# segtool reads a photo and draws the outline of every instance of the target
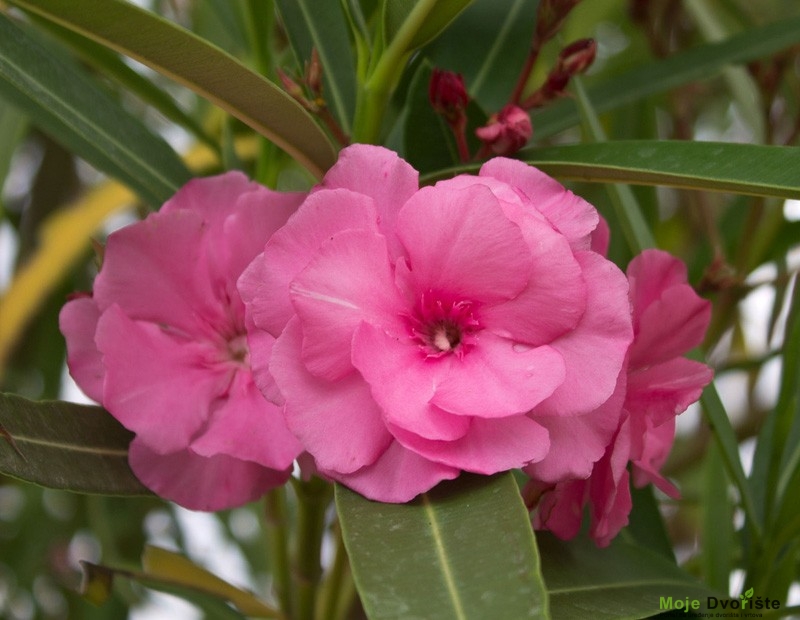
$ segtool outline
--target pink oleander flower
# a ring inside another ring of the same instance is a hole
[[[682,356],[700,344],[710,319],[710,304],[698,296],[687,282],[686,267],[681,261],[662,251],[647,250],[635,258],[628,267],[634,336],[626,364],[626,371],[621,377],[616,391],[624,394],[623,414],[613,439],[587,479],[566,480],[553,485],[536,478],[536,465],[526,469],[533,478],[526,491],[529,501],[539,501],[534,522],[535,527],[552,531],[561,538],[572,538],[580,528],[584,505],[589,505],[591,518],[590,533],[599,546],[606,546],[627,523],[631,505],[628,466],[630,462],[634,484],[639,487],[651,482],[669,496],[678,497],[678,490],[659,473],[673,443],[676,417],[700,397],[703,388],[712,380],[713,372],[705,365]]]
[[[100,272],[96,278],[93,293],[74,297],[61,311],[60,328],[66,338],[70,372],[87,395],[96,400],[136,436],[130,445],[129,462],[136,476],[156,494],[195,510],[218,510],[246,503],[286,481],[301,447],[288,430],[278,407],[264,399],[254,381],[246,335],[244,306],[235,287],[238,276],[303,199],[303,195],[276,193],[249,181],[240,173],[232,172],[220,176],[189,181],[159,212],[109,235]],[[262,335],[259,346],[270,347],[269,336]],[[260,388],[270,391],[267,376]]]
[[[273,376],[280,393],[288,426],[314,458],[319,472],[377,501],[404,502],[463,471],[491,474],[539,461],[555,479],[588,472],[602,454],[619,420],[621,400],[589,420],[583,419],[611,399],[633,334],[625,276],[609,261],[590,249],[599,216],[593,207],[538,170],[518,161],[497,158],[484,164],[478,176],[464,175],[419,189],[417,172],[390,150],[356,144],[342,151],[338,162],[240,278],[239,288],[247,308],[255,378]],[[274,347],[261,347],[257,341],[277,338]]]
[[[497,155],[511,155],[523,147],[532,136],[533,130],[529,115],[524,109],[512,104],[508,104],[498,114],[491,116],[486,125],[475,130],[477,137]]]

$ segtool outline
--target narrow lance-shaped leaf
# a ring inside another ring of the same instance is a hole
[[[323,131],[300,105],[274,84],[249,69],[232,56],[190,32],[156,15],[121,0],[83,0],[77,3],[54,0],[13,0],[13,4],[58,23],[137,60],[196,92],[228,112],[277,144],[315,175],[321,177],[335,160],[335,152]]]
[[[60,59],[4,16],[0,14],[0,95],[26,111],[32,121],[59,141],[102,171],[126,183],[148,202],[155,205],[163,202],[190,177],[189,172],[165,141],[151,132],[137,119],[126,111],[75,64]]]
[[[549,174],[562,179],[603,183],[611,182],[644,185],[659,185],[690,189],[722,191],[749,195],[800,198],[800,180],[796,172],[800,166],[800,149],[790,147],[710,142],[631,140],[528,149],[520,152],[519,158]],[[463,172],[474,172],[478,165],[466,165],[438,171],[424,176],[420,182],[429,183]]]
[[[0,473],[48,487],[87,493],[96,493],[112,495],[142,495],[150,493],[136,478],[129,468],[127,459],[128,445],[134,435],[125,429],[107,412],[99,407],[56,401],[31,401],[12,394],[0,394]]]
[[[482,619],[491,618],[547,618],[547,600],[540,572],[538,555],[528,514],[512,474],[503,474],[491,477],[463,474],[457,480],[443,483],[407,504],[387,504],[370,501],[340,485],[336,486],[336,506],[356,585],[370,620],[403,618]]]
[[[383,3],[384,38],[388,45],[400,33],[409,34],[404,50],[409,51],[419,48],[435,38],[440,32],[444,30],[457,15],[473,1],[471,0],[449,0],[445,2],[437,2],[429,0],[390,0]]]

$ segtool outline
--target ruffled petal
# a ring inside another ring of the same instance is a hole
[[[386,243],[382,236],[363,231],[346,231],[337,234],[321,246],[316,256],[291,284],[290,288],[292,301],[302,324],[303,338],[302,356],[305,366],[311,373],[328,380],[337,380],[353,370],[350,348],[354,332],[362,320],[397,332],[401,330],[400,317],[403,307],[393,281],[392,269],[388,259]]]
[[[575,256],[582,268],[587,290],[587,301],[586,310],[578,326],[551,344],[565,358],[566,378],[551,396],[533,411],[534,415],[556,415],[567,416],[589,412],[608,400],[614,390],[632,338],[632,331],[626,279],[614,264],[592,252],[577,252]]]
[[[522,467],[545,456],[550,446],[547,430],[526,416],[513,416],[508,418],[490,419],[472,418],[469,431],[460,438],[450,441],[434,440],[426,439],[406,430],[394,427],[391,430],[399,442],[409,449],[431,460],[464,470],[487,475]]]
[[[582,521],[588,483],[584,480],[576,480],[558,484],[552,489],[543,494],[536,508],[533,520],[534,529],[551,531],[554,535],[563,540],[573,539],[579,533]]]
[[[213,402],[224,393],[231,377],[223,370],[214,370],[207,365],[210,355],[209,348],[193,341],[180,339],[154,324],[130,320],[118,306],[110,306],[99,319],[96,338],[106,371],[102,404],[125,426],[133,431],[154,451],[165,454],[186,448],[194,435],[208,420]]]
[[[429,490],[442,481],[456,478],[461,473],[458,469],[431,461],[401,446],[398,442],[394,441],[375,463],[350,474],[343,475],[337,472],[322,472],[368,498],[376,501],[396,503],[404,503]]]
[[[563,234],[575,249],[588,249],[590,245],[590,235],[598,225],[599,217],[597,211],[592,205],[565,188],[555,180],[537,169],[520,161],[498,157],[488,161],[481,168],[479,175],[493,177],[516,188],[526,196],[533,207],[545,216],[557,230]]]
[[[354,144],[341,151],[337,162],[325,175],[321,187],[330,189],[344,188],[372,198],[377,210],[380,229],[389,242],[389,249],[393,257],[399,256],[399,246],[394,237],[395,222],[401,207],[418,189],[418,172],[409,164],[392,151],[382,147],[363,144]]]
[[[102,360],[102,356],[95,342],[95,335],[100,314],[97,304],[90,296],[85,295],[69,300],[61,310],[59,316],[59,327],[66,340],[67,350],[67,363],[70,373],[84,393],[98,403],[102,403],[105,371]]]
[[[368,386],[357,372],[335,382],[326,381],[310,374],[301,361],[302,335],[299,320],[295,317],[288,325],[275,344],[270,365],[270,371],[286,400],[285,413],[287,425],[306,450],[312,454],[321,470],[350,473],[375,462],[391,442],[391,437],[381,417],[381,412],[371,395]]]
[[[585,312],[587,295],[586,286],[580,267],[564,237],[553,230],[549,224],[530,218],[523,230],[532,256],[532,271],[526,288],[514,299],[486,308],[482,312],[486,326],[494,332],[533,345],[547,344],[575,327]]]
[[[473,347],[462,356],[455,356],[448,373],[442,378],[431,401],[435,405],[453,414],[483,418],[494,418],[524,413],[537,405],[546,398],[563,382],[565,375],[564,361],[557,351],[547,346],[533,347],[518,344],[488,332],[480,332]]]
[[[406,250],[410,270],[420,292],[430,290],[477,302],[490,303],[511,299],[522,291],[529,279],[531,266],[530,253],[519,227],[505,216],[494,194],[485,186],[476,184],[468,188],[455,190],[440,186],[423,188],[408,201],[400,212],[397,222],[397,235]]]
[[[634,415],[647,416],[655,426],[662,424],[685,410],[691,404],[699,399],[703,389],[713,378],[713,371],[702,363],[684,358],[675,358],[670,361],[647,368],[633,370],[628,376],[628,392],[624,407]]]
[[[125,227],[111,234],[107,241],[103,266],[94,283],[94,298],[101,312],[113,304],[118,305],[131,319],[153,322],[191,335],[212,334],[217,326],[227,321],[227,312],[220,304],[207,269],[204,255],[206,226],[200,214],[185,209],[164,213],[155,213],[136,225]]]
[[[450,440],[462,437],[469,427],[469,418],[450,414],[431,404],[431,400],[441,379],[448,371],[452,360],[445,358],[429,359],[411,339],[400,340],[373,326],[363,322],[356,331],[353,341],[353,363],[369,385],[372,396],[382,411],[385,421],[427,438]]]
[[[258,464],[224,455],[218,455],[208,458],[200,456],[187,449],[167,454],[160,454],[150,449],[144,441],[136,437],[131,445],[129,452],[129,462],[135,474],[143,484],[160,496],[191,510],[218,511],[236,507],[258,499],[271,489],[284,484],[290,476],[291,470],[278,471],[262,467]]]
[[[200,456],[211,457],[221,454],[244,460],[251,461],[272,469],[283,470],[289,467],[302,450],[301,445],[287,427],[281,408],[265,400],[246,371],[239,371],[224,396],[217,401],[205,431],[191,443],[191,449]]]
[[[623,370],[616,388],[611,397],[597,409],[579,416],[539,416],[535,419],[549,432],[550,442],[550,450],[543,459],[524,468],[525,473],[535,480],[550,484],[571,479],[584,479],[590,476],[596,462],[602,458],[612,438],[620,423],[623,412],[622,408],[626,391],[626,376]]]
[[[314,258],[320,246],[337,233],[347,230],[360,230],[378,234],[378,214],[371,198],[343,189],[317,191],[311,194],[283,227],[271,237],[264,250],[245,271],[239,281],[239,292],[255,325],[277,337],[294,313],[289,294],[290,283]]]

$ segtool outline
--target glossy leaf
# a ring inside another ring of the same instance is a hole
[[[550,611],[552,620],[610,620],[647,618],[660,612],[660,597],[671,597],[675,600],[698,599],[705,603],[708,596],[721,596],[700,583],[661,555],[617,538],[608,548],[600,549],[587,537],[581,536],[570,541],[561,541],[547,532],[536,533],[542,560],[542,569],[550,599]]]
[[[465,8],[469,5],[472,0],[449,0],[445,2],[437,2],[433,0],[386,0],[383,6],[384,39],[387,45],[398,37],[403,37],[405,51],[411,51],[424,45],[432,40],[449,25],[452,20]]]
[[[300,68],[311,58],[312,47],[317,50],[323,70],[324,89],[323,95],[328,106],[334,113],[345,133],[350,133],[355,107],[355,66],[348,31],[348,25],[339,2],[319,2],[315,0],[278,0],[277,4]]]
[[[601,113],[649,96],[667,91],[697,80],[707,80],[728,64],[746,63],[778,52],[800,42],[800,17],[794,17],[759,28],[754,28],[721,42],[703,45],[675,54],[664,60],[644,64],[616,77],[604,80],[588,88],[588,95],[595,109]],[[573,101],[566,99],[532,114],[535,139],[544,139],[564,129],[577,125],[579,121],[577,107]]]
[[[102,408],[57,401],[32,401],[10,394],[0,394],[0,428],[3,432],[0,438],[0,472],[47,487],[86,493],[96,493],[112,495],[142,495],[150,493],[131,472],[127,459],[128,447],[133,435]]]
[[[123,181],[151,204],[160,204],[175,192],[191,175],[165,141],[151,132],[137,119],[127,112],[83,71],[77,66],[60,59],[4,16],[0,14],[0,94],[25,111],[33,122],[41,127],[57,140],[101,170]]]
[[[688,189],[712,190],[751,195],[790,198],[800,198],[800,180],[797,175],[800,164],[800,150],[790,147],[708,142],[632,140],[531,149],[521,152],[520,158],[554,176],[571,180],[669,186]]]
[[[16,149],[27,130],[28,126],[27,118],[23,112],[15,107],[4,101],[0,100],[0,136],[4,136],[0,143],[0,187],[4,182],[11,165],[12,158]],[[0,204],[0,220],[2,220],[3,212],[3,208]]]
[[[121,0],[83,0],[79,3],[65,3],[58,0],[14,0],[14,4],[82,34],[108,47],[137,60],[198,93],[273,141],[319,178],[335,162],[335,152],[323,131],[301,106],[274,84],[249,69],[229,54],[182,28],[156,15]]]
[[[336,486],[336,505],[356,584],[366,612],[370,620],[404,618],[480,619],[491,618],[547,618],[547,599],[539,572],[539,560],[527,511],[511,473],[490,477],[462,474],[458,480],[443,483],[407,504],[386,504],[370,501],[340,485]]]

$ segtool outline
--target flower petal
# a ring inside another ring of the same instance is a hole
[[[372,198],[377,210],[380,229],[389,242],[389,248],[393,257],[399,256],[399,247],[393,236],[397,215],[403,205],[418,189],[418,173],[414,168],[392,151],[382,147],[363,144],[354,144],[341,151],[337,162],[326,174],[321,186],[325,188],[344,188]]]
[[[394,427],[391,430],[399,442],[409,449],[431,460],[464,470],[487,475],[520,467],[545,457],[550,445],[547,430],[525,415],[496,419],[472,418],[468,432],[458,439],[447,441],[426,439],[406,430]]]
[[[371,500],[384,502],[401,503],[408,502],[421,493],[428,491],[441,481],[453,479],[459,475],[459,470],[427,459],[403,447],[394,440],[375,463],[350,474],[342,475],[336,472],[322,472]]]
[[[609,399],[615,388],[632,336],[630,309],[627,294],[627,280],[614,264],[592,252],[576,252],[575,256],[582,268],[587,290],[587,301],[586,310],[578,326],[551,344],[564,358],[566,371],[565,380],[550,397],[534,410],[534,415],[557,415],[566,416],[590,412]]]
[[[410,270],[420,292],[431,290],[476,302],[491,303],[512,298],[521,292],[530,278],[530,253],[519,227],[507,218],[493,193],[484,185],[477,184],[463,189],[449,189],[446,185],[423,188],[408,201],[400,212],[397,222],[397,234],[407,253]]]
[[[133,431],[154,451],[165,454],[186,448],[194,435],[208,419],[212,402],[223,393],[230,379],[224,371],[216,371],[208,367],[209,352],[207,347],[190,340],[183,340],[151,323],[130,320],[117,305],[113,305],[103,313],[98,323],[96,340],[106,369],[103,404],[124,426]]]
[[[357,372],[335,382],[326,381],[310,374],[301,361],[302,336],[299,319],[293,318],[275,344],[269,369],[286,400],[285,413],[287,425],[306,450],[313,455],[320,469],[342,473],[349,473],[375,462],[391,442],[391,437],[381,418],[381,412],[370,394],[368,386]]]
[[[161,324],[192,335],[209,334],[214,331],[212,327],[225,321],[225,316],[216,297],[213,283],[209,277],[203,253],[206,225],[200,215],[184,209],[163,214],[154,213],[138,224],[120,229],[109,236],[104,256],[104,264],[94,283],[94,299],[102,312],[112,304],[118,305],[129,318]]]
[[[596,210],[592,205],[565,188],[555,180],[537,169],[520,161],[498,157],[487,161],[480,170],[480,176],[494,177],[518,189],[529,199],[533,207],[544,215],[558,231],[565,235],[574,249],[587,249],[591,243],[589,236],[598,225],[599,217]]]
[[[209,422],[204,432],[191,442],[191,449],[200,456],[211,457],[222,454],[257,463],[265,467],[280,470],[288,469],[303,448],[287,428],[281,408],[265,400],[246,371],[238,371],[226,394],[216,402]]]
[[[290,283],[311,261],[322,244],[335,234],[347,230],[360,230],[378,233],[377,221],[378,215],[372,200],[366,196],[342,189],[316,191],[309,196],[287,223],[271,237],[262,254],[254,260],[239,280],[239,290],[255,325],[277,337],[294,313],[289,294]]]
[[[224,455],[217,455],[210,458],[199,456],[190,450],[184,450],[167,454],[160,454],[152,450],[138,437],[130,444],[129,461],[133,471],[143,484],[160,496],[192,510],[217,511],[236,507],[258,499],[269,490],[285,483],[291,475],[291,469],[278,471],[262,467],[252,462],[240,460]]]
[[[373,397],[382,411],[386,421],[426,438],[450,440],[463,436],[470,424],[468,417],[452,415],[429,403],[442,377],[447,373],[452,360],[445,358],[429,359],[411,339],[401,340],[372,325],[363,322],[356,331],[353,341],[353,363],[369,385]]]
[[[633,370],[628,376],[628,391],[624,407],[634,415],[647,416],[655,426],[662,424],[685,410],[691,404],[699,399],[703,389],[712,379],[713,371],[705,365],[699,362],[679,357],[651,367]]]
[[[313,374],[329,380],[338,380],[353,369],[350,348],[354,332],[362,321],[391,328],[396,332],[402,329],[400,322],[402,303],[397,292],[384,238],[373,233],[353,230],[336,234],[321,246],[316,256],[290,285],[291,298],[302,324],[303,338],[302,357],[307,369]]]
[[[84,393],[100,404],[103,398],[103,383],[105,372],[102,361],[102,356],[95,342],[95,334],[100,313],[96,303],[90,296],[85,295],[69,300],[61,310],[59,316],[59,327],[66,340],[67,350],[67,363],[70,373]]]
[[[527,412],[549,396],[563,381],[565,376],[564,361],[557,351],[547,346],[533,347],[518,344],[483,330],[477,336],[475,346],[461,357],[455,356],[448,373],[442,378],[435,391],[431,403],[453,414],[483,418],[503,417]]]
[[[550,442],[550,450],[543,459],[524,468],[525,473],[537,481],[550,484],[573,479],[584,479],[590,476],[596,462],[602,458],[612,438],[620,423],[623,412],[622,408],[626,392],[626,372],[622,371],[615,391],[611,397],[599,407],[591,412],[576,416],[537,416],[536,420],[549,432]]]

